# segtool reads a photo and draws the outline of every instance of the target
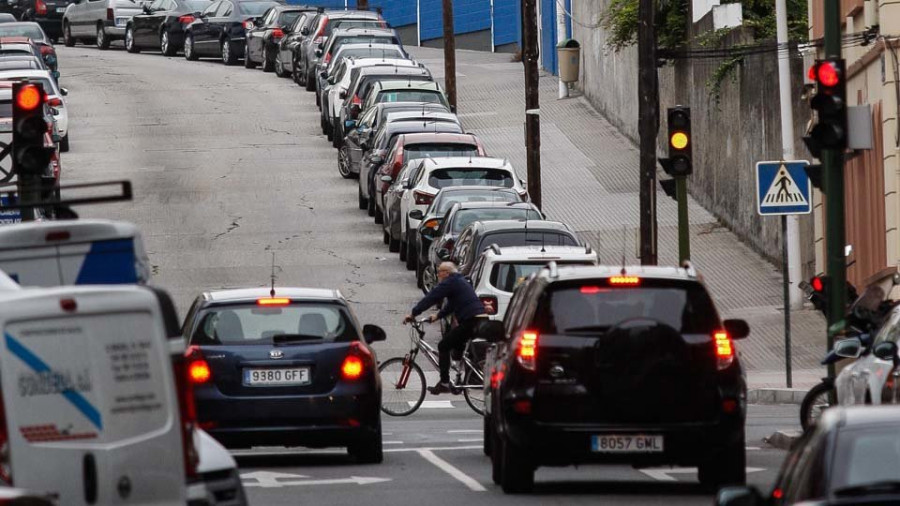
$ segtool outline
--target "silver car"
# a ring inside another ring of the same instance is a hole
[[[142,13],[142,3],[138,0],[80,0],[69,5],[62,18],[64,44],[70,48],[79,40],[85,43],[93,41],[99,49],[108,49],[112,40],[124,40],[126,27],[132,16]]]

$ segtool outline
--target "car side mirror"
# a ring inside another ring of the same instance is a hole
[[[384,160],[383,156],[379,155],[373,155],[371,156],[370,157],[370,162],[374,163],[375,164],[380,164]]]
[[[436,253],[438,257],[440,259],[445,261],[450,259],[450,252],[449,250],[445,248],[440,248]]]
[[[367,344],[371,344],[375,342],[384,341],[386,340],[386,334],[384,330],[380,327],[376,325],[370,324],[364,325],[362,330],[364,339]]]
[[[402,189],[410,189],[411,187],[411,182],[408,180],[410,179],[405,179],[400,182]]]
[[[349,130],[355,127],[356,127],[357,123],[356,121],[352,119],[347,119],[349,120],[345,120],[344,124],[345,130]]]
[[[434,237],[436,233],[436,229],[428,227],[422,227],[418,230],[423,237],[432,238]]]
[[[62,96],[66,96],[68,95],[68,91],[67,88],[60,88],[60,91]]]
[[[390,184],[392,183],[393,179],[390,175],[385,175],[381,176],[380,180],[385,183]]]
[[[894,362],[897,362],[898,358],[898,347],[896,343],[891,341],[884,341],[875,346],[872,351],[873,355],[882,360]]]
[[[342,101],[343,100],[347,98],[347,92],[343,90],[339,92],[339,97]]]
[[[715,503],[718,506],[756,506],[766,504],[762,496],[756,487],[745,486],[740,487],[727,487],[720,489],[717,495]]]
[[[423,219],[424,217],[423,211],[417,209],[417,210],[410,211],[408,215],[410,219],[419,220]]]
[[[318,75],[324,79],[328,79],[328,75],[327,70],[322,70]]]
[[[733,339],[744,339],[750,334],[750,328],[746,321],[741,319],[728,319],[723,322],[724,327],[729,336]]]
[[[487,320],[480,323],[476,329],[475,335],[493,343],[499,342],[504,339],[504,329],[503,322],[499,320]]]
[[[852,338],[848,339],[844,339],[834,344],[834,353],[838,356],[844,358],[858,358],[862,352],[862,346],[861,341],[857,338]]]
[[[310,31],[308,27],[304,27],[303,29],[302,27],[300,34],[304,36],[305,36],[309,35]]]

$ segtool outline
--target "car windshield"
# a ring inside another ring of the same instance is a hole
[[[275,25],[284,27],[288,26],[294,22],[303,12],[301,11],[283,11],[279,16]]]
[[[491,285],[499,290],[510,293],[514,291],[517,286],[531,275],[544,267],[549,261],[521,263],[498,263],[493,266],[490,276],[489,281]],[[557,260],[557,265],[593,265],[588,262],[562,262]]]
[[[454,233],[459,233],[467,226],[476,221],[517,220],[525,220],[527,215],[527,220],[544,220],[540,213],[532,209],[517,207],[513,208],[505,207],[499,207],[497,208],[465,209],[460,210],[456,213],[451,231]]]
[[[509,171],[500,169],[466,168],[455,168],[453,169],[440,169],[432,171],[429,175],[428,184],[435,188],[443,188],[449,186],[459,186],[466,185],[499,187],[512,188],[515,184],[512,176]]]
[[[374,103],[397,102],[419,102],[444,104],[443,96],[439,91],[433,90],[398,89],[394,90],[380,91]]]
[[[469,144],[448,143],[442,144],[438,143],[432,144],[424,144],[413,144],[404,147],[404,161],[407,161],[422,158],[431,158],[461,156],[478,156],[477,146]]]
[[[604,331],[627,320],[648,319],[667,325],[682,334],[697,334],[710,335],[718,329],[718,317],[706,290],[696,282],[667,282],[645,283],[640,286],[628,287],[611,287],[605,279],[564,285],[549,289],[544,302],[539,305],[534,322],[540,331],[550,334],[575,333],[584,332],[594,335],[599,331]]]
[[[326,37],[330,36],[334,29],[341,28],[339,29],[360,28],[382,28],[386,27],[384,21],[371,19],[336,19],[328,23],[325,34]]]
[[[344,307],[338,304],[302,302],[293,302],[285,306],[263,306],[255,304],[242,304],[212,307],[205,310],[199,315],[199,323],[191,338],[191,344],[204,345],[271,345],[275,335],[299,335],[316,337],[326,342],[343,342],[357,340],[358,336],[352,320]]]
[[[862,491],[867,486],[900,481],[900,425],[893,424],[886,426],[842,429],[839,433],[833,462],[841,464],[833,466],[833,478],[830,486],[832,491],[837,491],[839,495],[845,495],[852,488]]]
[[[45,35],[42,29],[38,26],[30,24],[20,24],[0,24],[0,37],[17,37],[15,36],[25,37],[37,41],[42,41],[45,39]]]
[[[35,83],[40,84],[46,93],[51,96],[56,96],[57,94],[56,90],[49,78],[29,77],[28,76],[27,81]],[[0,78],[0,80],[7,81],[19,81],[24,79],[20,78]]]
[[[258,16],[265,12],[269,8],[276,4],[272,2],[239,2],[239,7],[240,13],[244,15],[254,16]]]
[[[449,194],[442,195],[437,201],[436,214],[443,215],[454,203],[475,202],[520,202],[521,199],[517,193],[510,191],[486,190],[482,191],[476,190],[467,190],[463,192],[453,192]]]

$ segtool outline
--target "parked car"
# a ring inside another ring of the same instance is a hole
[[[332,63],[336,63],[335,57],[338,50],[345,44],[383,44],[396,46],[402,50],[402,42],[396,32],[391,29],[352,28],[347,29],[336,29],[326,42],[315,53],[319,60],[316,70],[317,78],[315,91],[317,95],[317,105],[321,105],[321,94],[326,85],[326,81],[333,67]],[[404,52],[401,57],[407,57]]]
[[[710,295],[692,268],[633,266],[559,267],[551,263],[516,289],[503,322],[492,322],[486,335],[497,344],[485,365],[485,447],[491,454],[493,479],[507,493],[525,493],[533,489],[535,468],[546,465],[575,465],[591,463],[626,463],[638,466],[666,465],[697,466],[701,484],[711,487],[746,483],[746,460],[744,435],[746,383],[734,342],[749,335],[749,327],[743,320],[720,320]]]
[[[539,246],[541,245],[501,247],[493,245],[484,250],[472,269],[470,276],[471,282],[490,319],[502,321],[515,288],[533,274],[537,273],[552,261],[559,267],[572,265],[593,266],[598,265],[598,256],[590,246],[579,247],[567,246]]]
[[[126,26],[125,45],[129,52],[136,53],[144,49],[158,49],[166,56],[174,56],[183,49],[185,28],[196,20],[195,14],[204,10],[212,4],[212,0],[154,0],[142,8],[143,12],[133,16]]]
[[[274,5],[254,22],[251,22],[246,33],[245,46],[245,68],[253,68],[261,63],[263,71],[269,72],[275,71],[279,78],[288,76],[283,67],[276,67],[275,63],[277,50],[281,40],[284,36],[286,28],[290,25],[305,12],[316,12],[316,7],[292,5]]]
[[[835,387],[838,403],[842,405],[865,404],[881,404],[885,397],[892,400],[895,396],[893,391],[884,392],[885,385],[890,381],[894,390],[896,382],[897,348],[900,344],[900,306],[893,309],[872,340],[870,352],[863,354],[865,348],[857,337],[838,341],[835,345],[835,351],[840,357],[857,359],[843,368],[835,379]]]
[[[386,22],[375,12],[352,10],[345,10],[341,11],[325,11],[320,13],[314,18],[302,30],[303,39],[295,48],[293,58],[296,80],[309,91],[315,91],[316,81],[315,73],[319,59],[315,51],[323,48],[325,43],[337,27],[360,27],[383,28],[387,27]]]
[[[0,57],[0,71],[15,70],[49,70],[46,66],[40,59],[26,55],[14,56]]]
[[[900,489],[898,485],[897,468],[900,463],[900,449],[896,443],[900,429],[900,407],[893,406],[861,407],[836,407],[826,410],[812,430],[806,432],[794,445],[784,461],[774,484],[764,495],[755,487],[731,487],[720,490],[716,502],[717,506],[776,506],[797,504],[812,505],[870,505],[897,504],[900,500]]]
[[[428,69],[422,65],[414,65],[412,60],[394,60],[394,61],[353,69],[350,83],[344,97],[339,97],[342,101],[340,108],[339,123],[343,134],[348,126],[348,121],[357,119],[362,105],[362,99],[375,82],[393,78],[403,78],[415,81],[433,81],[433,77]]]
[[[381,384],[372,343],[385,340],[385,331],[371,324],[359,328],[351,308],[339,292],[330,289],[277,288],[272,296],[267,288],[246,289],[205,292],[194,301],[183,326],[185,338],[189,340],[189,368],[201,370],[203,374],[195,375],[194,390],[199,420],[210,434],[229,448],[278,445],[319,447],[344,446],[361,462],[378,463],[382,461]]]
[[[37,23],[53,44],[57,43],[59,38],[63,36],[61,20],[69,5],[76,2],[78,0],[13,0],[14,10],[19,12],[17,20]]]
[[[278,42],[275,53],[274,71],[278,76],[292,77],[297,83],[297,76],[293,64],[293,56],[294,50],[301,42],[304,37],[302,33],[304,27],[317,15],[317,11],[303,11],[291,23],[282,29],[283,36]]]
[[[0,14],[0,24],[10,23],[14,23],[19,22],[19,21],[16,16],[10,13],[4,12]]]
[[[53,43],[38,23],[30,22],[18,22],[16,23],[8,23],[0,25],[0,44],[5,44],[13,41],[15,37],[22,37],[27,39],[37,46],[41,57],[46,66],[51,72],[55,79],[59,79],[58,64],[58,58]]]
[[[362,110],[366,110],[377,104],[385,102],[415,102],[438,103],[452,110],[440,86],[434,82],[421,82],[406,80],[387,80],[379,82],[372,87],[364,100]]]
[[[34,70],[22,69],[20,70],[8,70],[0,72],[0,81],[12,81],[27,80],[41,84],[47,94],[48,104],[51,108],[58,132],[60,151],[65,152],[69,150],[68,125],[68,111],[65,97],[68,93],[65,88],[60,88],[48,70]]]
[[[142,9],[140,3],[130,0],[79,0],[68,5],[62,17],[62,26],[64,42],[67,47],[75,46],[77,40],[87,43],[92,40],[99,49],[108,49],[113,40],[124,40],[126,27],[132,16],[142,13]]]
[[[201,12],[199,17],[185,28],[184,56],[188,60],[196,60],[202,57],[220,57],[224,65],[235,65],[244,55],[246,29],[250,27],[251,20],[257,17],[276,4],[283,4],[284,0],[218,0]]]
[[[574,231],[567,225],[559,222],[551,221],[495,220],[497,221],[476,221],[471,223],[458,234],[452,253],[436,250],[436,256],[442,260],[450,260],[457,264],[464,275],[468,275],[473,265],[484,249],[495,243],[498,247],[535,245],[542,246],[580,246],[581,243]]]

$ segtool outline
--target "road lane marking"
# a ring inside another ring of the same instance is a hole
[[[447,433],[451,434],[472,433],[481,433],[484,431],[481,429],[463,429],[459,430],[448,430]]]
[[[462,443],[464,443],[483,442],[483,438],[471,438],[467,439],[458,439],[457,442]]]
[[[366,477],[352,476],[348,478],[326,479],[306,479],[310,476],[296,474],[272,472],[266,471],[255,471],[255,472],[240,474],[244,488],[245,487],[278,488],[289,486],[327,485],[338,484],[349,484],[366,485],[391,481],[391,478]]]
[[[451,409],[454,407],[451,401],[427,401],[423,401],[419,409]],[[409,401],[409,406],[414,406],[416,401]]]
[[[477,481],[470,477],[454,466],[437,456],[430,449],[418,449],[417,451],[421,456],[434,465],[468,487],[470,490],[478,492],[485,492],[486,488]]]
[[[231,450],[230,453],[236,457],[275,456],[318,455],[347,455],[346,450],[342,448],[328,449],[312,449],[298,448],[295,450],[274,450],[270,451],[250,450]],[[422,447],[394,448],[384,449],[383,453],[416,452],[420,450],[439,451],[468,450],[481,450],[483,446],[464,445],[462,446]]]
[[[639,471],[650,477],[659,481],[678,481],[672,474],[696,474],[698,469],[694,467],[686,468],[675,467],[673,468],[639,469]],[[764,468],[747,467],[746,470],[747,473],[759,472],[764,470]]]
[[[382,444],[385,445],[391,445],[404,444],[403,441],[383,441]]]

